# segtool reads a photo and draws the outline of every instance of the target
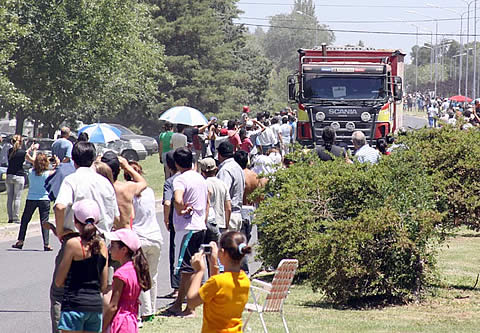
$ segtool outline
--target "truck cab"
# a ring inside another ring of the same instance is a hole
[[[329,125],[336,130],[338,144],[351,147],[351,137],[353,132],[359,130],[364,132],[368,142],[373,146],[377,139],[385,136],[401,126],[402,118],[402,93],[403,59],[405,55],[399,51],[387,50],[378,50],[355,47],[328,47],[322,44],[322,49],[299,49],[299,69],[296,74],[288,77],[289,99],[297,102],[299,106],[297,129],[297,141],[303,145],[311,147],[322,144],[322,129]]]

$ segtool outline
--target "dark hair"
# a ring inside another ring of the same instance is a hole
[[[174,155],[174,151],[168,151],[166,155],[166,163],[168,168],[175,173],[177,172],[177,167],[176,169],[175,161],[173,155]]]
[[[127,246],[121,241],[113,241],[118,243],[120,247],[126,247],[128,251],[128,255],[132,258],[132,260],[136,273],[139,285],[143,291],[146,291],[152,288],[152,281],[150,275],[149,266],[142,249],[140,247],[135,253]]]
[[[49,165],[49,161],[47,155],[43,153],[37,153],[35,160],[34,159],[33,169],[35,172],[37,176],[39,176],[43,174],[46,170],[48,170]]]
[[[89,139],[89,135],[85,132],[83,132],[78,135],[77,142],[85,141],[86,143]]]
[[[245,128],[241,128],[239,132],[239,135],[242,140],[245,138],[246,138],[247,134],[246,130]]]
[[[268,119],[269,117],[270,119],[270,112],[266,111],[264,113],[264,117]]]
[[[114,181],[116,181],[120,172],[120,163],[117,154],[112,151],[106,151],[101,158],[101,161],[105,163],[111,168]]]
[[[173,128],[173,124],[169,122],[166,122],[164,126],[165,130],[172,130]]]
[[[248,154],[247,152],[243,150],[238,150],[240,151],[235,152],[234,156],[234,160],[239,164],[242,169],[246,169],[248,164]]]
[[[247,245],[243,247],[240,252],[238,246],[243,243],[246,244],[246,238],[242,233],[234,231],[229,232],[225,233],[221,236],[220,241],[220,248],[225,250],[228,254],[231,259],[236,262],[240,262],[246,254],[252,253],[252,248]]]
[[[277,117],[273,117],[271,120],[271,124],[274,125],[272,124],[277,124],[279,122]]]
[[[229,120],[227,124],[227,128],[228,130],[232,130],[234,129],[236,125],[236,121],[234,120]]]
[[[282,120],[282,124],[286,124],[288,121],[288,117],[283,117]]]
[[[191,150],[185,147],[181,147],[176,149],[173,156],[174,158],[175,163],[179,165],[182,168],[189,169],[192,167],[193,159],[193,155]]]
[[[324,142],[325,148],[327,151],[331,151],[332,147],[335,142],[336,135],[334,127],[328,126],[323,129],[322,138]]]
[[[80,167],[90,167],[94,161],[96,157],[96,153],[95,146],[90,142],[80,141],[75,144],[72,149],[72,158],[75,163]]]
[[[387,146],[388,148],[387,142],[385,138],[379,138],[376,143],[376,147],[382,154],[386,154]]]
[[[177,124],[176,127],[178,133],[180,133],[184,130],[186,126],[182,124]]]
[[[394,136],[389,134],[389,135],[386,136],[386,138],[387,144],[391,145],[392,144],[396,141],[395,140]]]
[[[221,156],[225,158],[229,158],[233,156],[233,153],[234,147],[232,143],[228,141],[223,141],[218,147],[218,152]]]
[[[256,116],[257,120],[257,121],[261,121],[264,117],[264,112],[258,112]]]
[[[75,221],[82,226],[79,230],[79,234],[82,241],[84,241],[91,251],[92,255],[100,253],[101,247],[101,239],[98,235],[96,226],[92,223],[94,222],[92,219],[85,221],[86,223],[81,222],[74,216]]]

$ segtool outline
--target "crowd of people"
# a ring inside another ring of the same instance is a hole
[[[252,250],[249,244],[255,207],[259,203],[250,196],[256,189],[266,184],[268,175],[283,167],[288,167],[285,157],[292,149],[295,140],[296,116],[289,108],[275,114],[259,113],[251,119],[249,107],[245,107],[239,119],[220,122],[214,117],[204,126],[189,126],[166,123],[159,137],[159,155],[165,174],[163,193],[154,193],[143,176],[142,166],[138,162],[128,161],[109,150],[98,157],[94,146],[83,133],[74,145],[68,139],[69,128],[62,128],[60,137],[53,145],[51,158],[40,152],[35,144],[23,151],[21,136],[13,136],[8,156],[9,199],[8,204],[9,221],[21,223],[18,239],[12,248],[23,249],[28,224],[36,207],[40,211],[44,251],[52,251],[49,241],[50,230],[62,243],[57,255],[50,292],[52,331],[137,332],[142,322],[151,320],[157,312],[156,305],[159,261],[162,253],[169,258],[170,281],[160,281],[171,285],[174,301],[161,314],[186,318],[195,316],[195,308],[203,303],[203,332],[225,329],[240,331],[242,326],[241,315],[248,298],[250,269],[246,255]],[[322,133],[323,145],[313,150],[323,162],[342,157],[348,162],[377,163],[382,155],[388,155],[392,142],[377,140],[377,149],[369,146],[363,132],[355,131],[351,137],[355,152],[351,157],[346,149],[335,142],[335,129],[326,126]],[[25,160],[34,165],[28,175],[29,187],[25,210],[19,220],[19,193],[23,188]],[[162,250],[164,242],[156,213],[156,197],[162,197],[164,225],[169,234],[168,251]],[[52,201],[55,218],[52,222],[47,219]]]
[[[429,127],[434,128],[443,126],[445,124],[456,125],[457,121],[461,120],[463,129],[480,126],[480,101],[477,99],[471,102],[461,101],[456,101],[451,99],[438,97],[431,98],[429,94],[413,93],[405,96],[404,101],[404,105],[407,111],[414,111],[425,112],[428,118]]]

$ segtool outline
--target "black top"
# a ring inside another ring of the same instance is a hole
[[[323,146],[317,147],[316,150],[317,153],[319,158],[323,161],[328,161],[333,160],[332,154],[335,157],[345,157],[346,153],[345,149],[339,146],[335,145],[333,145],[329,151]]]
[[[101,286],[100,280],[103,269],[106,263],[106,258],[99,254],[93,254],[91,257],[78,261],[73,260],[65,283],[65,290],[61,308],[62,311],[101,312],[103,311],[103,301],[100,290]]]
[[[25,172],[23,168],[23,165],[25,161],[26,150],[20,149],[15,152],[15,153],[9,160],[8,164],[7,173],[8,174],[19,176],[25,176]],[[13,148],[12,147],[9,151],[9,156],[11,155],[10,154],[13,150]]]
[[[187,138],[187,142],[189,143],[193,143],[193,138],[194,136],[199,134],[199,132],[198,128],[194,127],[188,127],[190,128],[185,128],[183,133]]]

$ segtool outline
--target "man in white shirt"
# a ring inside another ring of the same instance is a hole
[[[369,163],[374,164],[378,163],[380,157],[379,152],[375,149],[369,146],[366,142],[366,138],[363,132],[359,131],[355,131],[352,136],[353,145],[356,151],[355,154],[355,158],[361,163]]]
[[[100,233],[104,233],[110,231],[114,223],[120,216],[113,186],[106,178],[97,173],[91,166],[96,157],[96,153],[94,145],[89,142],[79,142],[72,148],[72,157],[76,171],[65,178],[62,183],[54,206],[55,218],[55,226],[50,226],[53,231],[62,242],[62,246],[58,253],[55,262],[55,269],[52,283],[50,291],[52,332],[58,332],[58,323],[60,319],[60,309],[63,296],[63,289],[56,286],[54,282],[58,266],[63,257],[66,240],[76,233],[72,207],[73,203],[85,199],[91,199],[97,202],[100,209],[100,220],[96,226]]]
[[[267,123],[265,123],[266,128],[265,129],[262,133],[258,135],[256,141],[256,145],[260,146],[260,153],[265,154],[266,154],[269,149],[273,147],[276,142],[275,135],[271,128],[267,126]]]
[[[186,147],[187,145],[187,136],[183,133],[186,126],[182,124],[177,124],[176,126],[177,132],[172,135],[171,140],[170,146],[172,150],[176,150],[177,148]]]

